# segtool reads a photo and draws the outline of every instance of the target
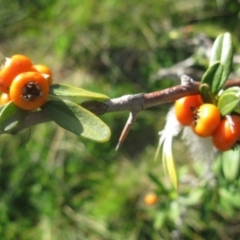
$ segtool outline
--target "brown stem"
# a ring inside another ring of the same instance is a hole
[[[195,95],[199,93],[199,89],[200,83],[198,82],[193,82],[195,83],[184,85],[180,85],[176,86],[163,90],[150,93],[144,94],[144,108],[147,108],[161,104],[169,102],[173,102],[182,97],[189,95]]]
[[[198,94],[199,92],[198,87],[199,89],[200,82],[189,82],[191,83],[179,85],[169,88],[162,90],[144,94],[139,94],[125,95],[118,98],[111,99],[105,102],[94,101],[90,101],[82,103],[82,106],[97,115],[120,111],[128,111],[137,113],[147,108],[170,102],[173,102],[178,99],[185,96]],[[42,123],[52,120],[42,111],[37,111],[39,112],[30,113],[18,127],[15,131],[20,131],[26,128]],[[234,86],[240,86],[240,79],[226,81],[225,89]]]

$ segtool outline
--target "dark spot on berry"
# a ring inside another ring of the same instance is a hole
[[[42,96],[42,92],[38,84],[38,83],[31,81],[29,82],[23,87],[22,92],[22,98],[26,101],[31,101],[36,99]]]

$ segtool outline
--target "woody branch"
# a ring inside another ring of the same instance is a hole
[[[114,98],[104,102],[96,101],[91,101],[83,102],[82,106],[97,115],[106,114],[106,113],[123,111],[127,111],[131,112],[134,116],[141,111],[148,108],[166,103],[173,102],[178,99],[185,96],[199,94],[199,87],[200,83],[193,80],[185,75],[181,79],[181,85],[177,85],[166,89],[148,93],[131,94],[122,96],[117,98]],[[52,120],[42,111],[30,113],[18,127],[15,132],[17,132],[29,127],[39,124],[47,122]],[[240,79],[234,80],[228,80],[225,86],[227,88],[233,86],[240,86]]]

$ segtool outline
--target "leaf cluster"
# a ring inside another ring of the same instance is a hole
[[[224,90],[224,86],[230,74],[232,69],[233,53],[233,47],[232,38],[230,33],[225,33],[218,36],[213,45],[211,55],[209,62],[209,66],[207,70],[203,76],[201,82],[200,91],[202,95],[204,101],[216,104],[221,112],[222,116],[225,116],[232,113],[236,114],[240,114],[239,102],[240,104],[240,88],[236,86],[225,89]]]
[[[109,99],[106,95],[93,92],[83,89],[63,84],[54,84],[50,86],[48,99],[46,103],[38,111],[42,111],[52,120],[60,126],[65,129],[75,134],[95,141],[102,142],[109,140],[111,134],[108,126],[98,117],[80,105],[81,102],[86,99],[103,101]],[[13,104],[13,102],[9,102],[7,105],[2,106],[0,114],[0,131],[3,133],[12,133],[18,127],[30,112],[20,109]]]

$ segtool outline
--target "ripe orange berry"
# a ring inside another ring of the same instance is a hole
[[[19,74],[17,77],[15,77],[10,88],[10,94],[9,92],[10,97],[15,105],[22,109],[27,110],[34,110],[40,107],[46,102],[49,90],[49,86],[46,80],[40,73],[36,72],[27,72]]]
[[[223,151],[230,150],[228,149],[232,148],[240,136],[240,117],[238,116],[233,115],[223,119],[220,123],[217,129],[212,136],[212,140],[214,145],[218,150]]]
[[[5,93],[2,93],[0,97],[0,105],[2,105],[7,103],[11,101],[9,94]]]
[[[193,120],[194,112],[194,110],[197,108],[201,105],[203,104],[203,102],[200,95],[191,95],[193,96],[188,96],[178,99],[175,103],[175,112],[177,120],[183,125],[186,126],[192,125],[191,124]]]
[[[221,119],[220,111],[219,110],[214,104],[210,104],[206,103],[197,108],[194,115],[194,119],[192,125],[193,130],[196,134],[197,135],[201,137],[206,137],[210,136],[215,132],[217,128],[220,123]]]
[[[158,196],[154,193],[149,193],[145,195],[144,199],[144,203],[147,205],[152,205],[156,204],[158,200]]]
[[[9,93],[9,91],[11,84],[13,80],[18,74],[29,71],[32,69],[32,64],[31,60],[27,57],[23,55],[14,55],[10,58],[6,58],[4,63],[1,67],[0,76],[0,91],[4,92],[5,93]]]
[[[51,85],[53,81],[52,76],[52,71],[47,66],[40,64],[36,64],[38,65],[34,65],[33,68],[34,69],[40,73],[49,75],[49,77],[47,79],[49,85]]]

